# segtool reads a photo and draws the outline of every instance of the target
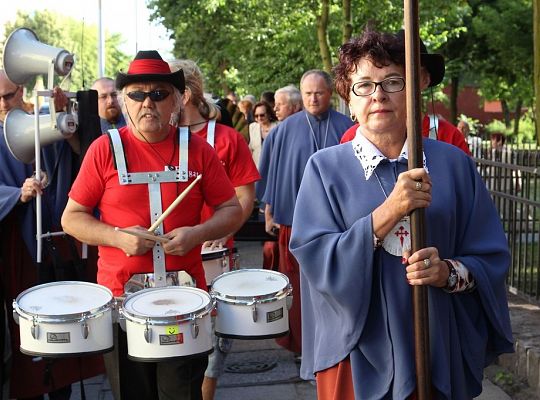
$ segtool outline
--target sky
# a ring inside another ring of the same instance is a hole
[[[143,50],[154,49],[158,50],[164,59],[170,59],[173,46],[172,42],[168,40],[167,30],[162,26],[149,22],[150,11],[146,8],[146,0],[101,0],[102,16],[102,22],[106,31],[120,33],[126,42],[120,49],[131,57],[135,55],[137,50]],[[28,12],[48,10],[74,18],[88,25],[93,24],[97,25],[99,16],[99,0],[3,0],[0,13],[0,36],[4,31],[4,24],[15,19],[17,10]],[[39,38],[42,42],[46,43],[45,38]]]

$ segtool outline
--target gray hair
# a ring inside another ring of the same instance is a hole
[[[289,104],[294,107],[299,107],[300,109],[303,107],[302,96],[300,90],[293,85],[287,85],[287,86],[280,88],[276,90],[275,95],[280,94],[284,94],[286,97]]]
[[[329,90],[333,90],[333,82],[332,78],[329,73],[323,70],[317,69],[313,69],[305,72],[302,76],[300,82],[300,86],[301,86],[303,82],[308,76],[313,75],[317,75],[324,79],[325,82]]]

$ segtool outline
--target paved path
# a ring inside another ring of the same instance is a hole
[[[312,383],[301,380],[298,375],[299,365],[295,363],[292,353],[276,345],[274,339],[266,340],[235,340],[226,364],[226,371],[219,382],[215,400],[316,400],[316,388]],[[241,268],[260,268],[262,248],[259,242],[240,242],[236,244],[239,251]],[[102,376],[86,381],[85,386],[87,400],[114,400],[106,379]],[[511,398],[498,387],[485,379],[484,384],[484,391],[478,400],[510,400]],[[71,400],[80,400],[79,385],[73,385],[74,393]]]

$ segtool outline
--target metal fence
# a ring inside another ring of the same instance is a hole
[[[533,303],[540,304],[540,237],[540,150],[527,146],[520,146],[512,145],[495,150],[485,144],[474,154],[478,169],[490,192],[501,217],[507,237],[512,256],[512,261],[507,280],[509,290]]]

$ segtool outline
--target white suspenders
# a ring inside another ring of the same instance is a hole
[[[114,154],[118,175],[120,185],[144,184],[148,185],[151,223],[154,223],[162,213],[161,183],[176,182],[186,182],[188,179],[188,148],[189,132],[187,127],[181,127],[178,132],[179,138],[179,168],[174,170],[156,171],[133,173],[127,171],[125,156],[123,147],[118,130],[112,129],[108,131]],[[153,248],[153,260],[155,283],[156,287],[166,286],[166,276],[165,255],[160,243],[157,241]],[[160,235],[163,234],[163,224],[160,224],[156,230],[156,234]]]
[[[429,115],[429,138],[436,140],[438,140],[437,134],[438,132],[439,124],[439,120],[437,116],[435,115]]]
[[[216,120],[214,119],[210,120],[209,120],[208,124],[207,133],[207,141],[212,147],[216,147],[214,146],[215,140],[215,132]]]

